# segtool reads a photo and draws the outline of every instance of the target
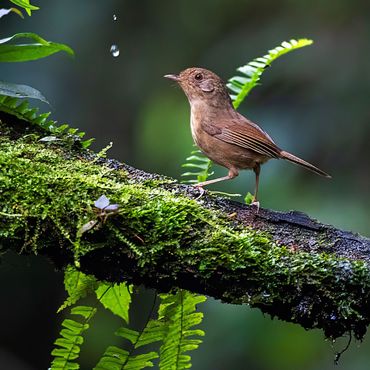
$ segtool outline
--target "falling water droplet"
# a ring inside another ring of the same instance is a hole
[[[113,21],[116,21],[117,19],[117,17],[115,13],[113,16]]]
[[[110,49],[110,51],[113,57],[118,57],[120,53],[120,51],[117,45],[115,44],[113,44]]]

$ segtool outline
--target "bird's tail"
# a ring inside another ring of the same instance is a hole
[[[281,151],[280,155],[281,157],[282,158],[294,163],[300,165],[313,172],[322,176],[329,178],[331,178],[331,176],[313,165],[297,157],[290,153],[285,151]]]

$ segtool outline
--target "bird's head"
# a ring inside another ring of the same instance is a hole
[[[181,87],[188,98],[190,104],[196,101],[206,101],[211,105],[218,104],[231,104],[231,101],[224,83],[222,79],[214,73],[204,68],[192,67],[194,68],[188,68],[184,70],[179,74],[170,74],[163,76],[177,82]]]

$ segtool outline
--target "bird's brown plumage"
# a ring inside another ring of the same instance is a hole
[[[279,148],[268,134],[257,125],[240,114],[235,110],[224,83],[217,75],[210,71],[202,68],[189,68],[176,75],[168,75],[164,76],[179,83],[188,98],[191,108],[191,127],[193,139],[206,156],[215,162],[229,169],[229,176],[204,182],[201,186],[218,181],[230,179],[238,175],[239,169],[253,169],[256,174],[256,186],[255,199],[257,198],[259,166],[272,158],[282,158],[302,166],[322,176],[329,177],[329,175],[315,166]]]

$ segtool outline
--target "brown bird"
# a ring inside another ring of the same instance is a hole
[[[201,68],[188,68],[178,75],[172,74],[163,76],[175,81],[180,85],[187,97],[191,108],[191,130],[194,141],[204,154],[214,162],[230,170],[226,176],[195,184],[198,188],[206,185],[235,178],[241,169],[251,169],[255,172],[256,182],[253,202],[258,204],[257,200],[260,169],[261,165],[272,158],[278,159],[282,158],[304,167],[322,176],[329,178],[332,177],[313,165],[279,148],[268,134],[256,124],[237,112],[234,108],[226,87],[221,78],[211,71]]]

